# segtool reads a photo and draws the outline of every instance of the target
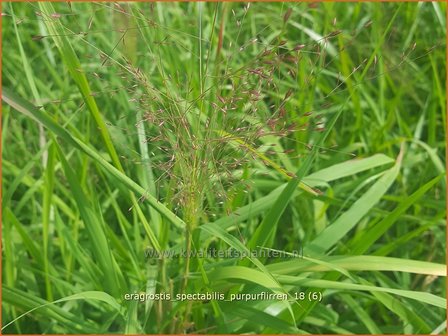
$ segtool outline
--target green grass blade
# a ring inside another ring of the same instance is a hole
[[[313,262],[299,258],[295,258],[289,261],[275,263],[266,267],[269,271],[276,274],[297,274],[301,272],[322,272],[335,270],[330,266],[340,267],[346,270],[353,271],[392,271],[441,276],[446,276],[446,269],[445,265],[430,262],[413,260],[401,258],[384,257],[376,256],[329,256],[319,259],[330,265],[320,264],[316,264]]]
[[[373,319],[361,305],[354,299],[348,294],[340,294],[339,296],[343,299],[344,303],[346,303],[351,309],[355,315],[357,315],[358,319],[363,323],[371,334],[382,334],[382,332]]]
[[[380,292],[388,293],[408,298],[432,305],[436,307],[446,309],[446,299],[429,293],[415,291],[381,287],[361,284],[356,284],[345,282],[299,278],[291,276],[278,276],[279,281],[283,284],[288,285],[295,285],[299,286],[323,288],[330,289],[357,290],[363,291]]]
[[[361,172],[381,166],[389,164],[394,162],[393,159],[383,154],[376,154],[366,158],[358,159],[351,160],[336,164],[318,171],[309,175],[303,179],[312,185],[316,186],[322,183],[327,183],[335,180],[354,175]]]
[[[148,195],[145,189],[140,186],[131,179],[110,164],[105,160],[93,149],[80,140],[74,137],[66,130],[56,123],[52,118],[35,107],[31,104],[14,94],[8,89],[8,88],[2,87],[2,98],[5,102],[18,111],[39,122],[65,141],[70,145],[82,151],[92,158],[112,176],[136,193],[141,195],[145,195],[145,199],[163,216],[173,224],[180,228],[185,228],[185,223],[178,217],[151,195]],[[154,243],[158,246],[157,241],[154,236]]]
[[[89,234],[93,251],[94,251],[105,280],[105,287],[117,297],[121,295],[119,282],[119,275],[123,276],[115,266],[116,263],[111,253],[111,251],[104,229],[104,224],[101,217],[90,203],[88,198],[83,191],[80,186],[79,180],[76,176],[74,172],[70,167],[64,155],[59,147],[55,143],[59,158],[62,164],[66,177],[71,189],[82,219]]]
[[[66,31],[58,19],[51,17],[55,12],[52,4],[48,2],[39,2],[39,7],[44,15],[45,19],[44,21],[51,37],[55,43],[60,53],[61,57],[65,63],[72,77],[80,91],[88,108],[96,123],[108,151],[115,166],[121,171],[121,165],[106,125],[102,117],[95,100],[86,77],[83,71],[79,60],[71,44],[66,35]]]
[[[272,328],[277,331],[281,333],[290,334],[300,334],[305,333],[296,327],[283,320],[269,314],[263,311],[250,306],[234,302],[230,303],[226,303],[222,304],[223,309],[231,315],[247,320],[249,325],[252,324],[257,327],[262,326]]]
[[[85,75],[78,57],[66,34],[65,30],[59,19],[51,17],[55,12],[52,3],[39,2],[39,6],[45,17],[44,21],[48,30],[58,49],[60,54],[77,86],[82,95],[85,102],[95,121],[96,125],[99,130],[105,145],[114,165],[120,172],[124,173],[122,166],[103,117],[99,110],[93,93],[90,88],[86,75]],[[130,196],[133,208],[137,213],[151,242],[156,249],[160,250],[160,245],[155,235],[138,203],[137,198],[131,192]]]
[[[395,165],[390,169],[363,195],[352,205],[350,209],[342,214],[334,223],[329,226],[321,233],[307,246],[305,248],[305,253],[312,253],[323,254],[331,248],[348,233],[373,206],[378,203],[382,196],[385,194],[396,178],[400,170],[403,152],[400,153]]]
[[[50,302],[42,304],[30,309],[2,327],[2,330],[6,328],[10,325],[14,323],[21,318],[33,312],[38,309],[45,308],[43,307],[51,306],[57,303],[70,301],[77,300],[96,300],[101,301],[106,303],[115,309],[121,312],[121,307],[113,297],[108,294],[104,292],[96,291],[85,291],[63,298]]]
[[[13,289],[3,285],[2,290],[2,297],[3,303],[9,303],[23,310],[35,310],[38,315],[42,318],[46,318],[52,321],[60,323],[71,330],[81,333],[97,333],[98,329],[95,325],[88,321],[86,321],[80,317],[61,308],[52,303],[18,289]],[[6,325],[2,326],[2,330],[8,326]]]
[[[268,212],[247,245],[251,248],[255,248],[257,246],[265,246],[273,233],[276,229],[278,221],[286,208],[297,187],[310,168],[312,163],[317,155],[319,147],[321,146],[331,131],[342,112],[342,110],[335,114],[329,123],[325,132],[320,137],[308,156],[305,161],[298,170],[295,177],[291,179],[276,200],[269,212]]]
[[[252,255],[251,251],[245,246],[236,238],[224,230],[220,227],[211,223],[206,226],[200,226],[199,228],[211,234],[212,235],[221,239],[248,259],[260,270],[256,272],[259,272],[264,280],[264,284],[269,286],[270,289],[278,293],[284,292],[284,291],[277,281],[260,261]],[[256,274],[251,271],[256,271],[246,267],[238,266],[242,269],[240,273],[244,273],[243,276],[254,279],[253,276]],[[287,307],[291,314],[291,317],[294,318],[290,304],[286,301],[284,301]]]
[[[314,186],[325,184],[334,180],[349,176],[349,173],[354,174],[383,165],[388,164],[394,160],[384,155],[379,154],[368,158],[356,160],[350,160],[318,171],[305,177],[304,179],[309,185]],[[214,222],[217,225],[225,229],[243,222],[258,215],[272,206],[286,186],[286,183],[274,190],[269,194],[254,201],[240,208],[233,214],[221,218]],[[204,231],[202,233],[204,239],[211,236]],[[210,225],[207,222],[205,226]]]
[[[380,222],[375,225],[366,231],[362,239],[351,244],[352,246],[352,253],[357,254],[361,254],[366,252],[368,248],[384,234],[400,217],[403,213],[435,185],[441,180],[442,176],[442,175],[436,177],[422,186],[416,191],[412,194],[404,199],[397,207]]]
[[[45,280],[47,296],[47,300],[52,301],[53,299],[52,287],[50,283],[49,270],[49,259],[50,257],[49,252],[50,228],[52,202],[52,198],[54,190],[55,160],[55,155],[54,144],[51,144],[48,151],[48,158],[46,164],[45,170],[44,185],[44,190],[42,212],[42,223],[43,245],[44,262]]]

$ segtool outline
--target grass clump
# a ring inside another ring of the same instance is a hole
[[[446,118],[444,34],[444,3],[373,4],[331,3],[38,3],[6,3],[3,7],[3,184],[3,333],[312,333],[316,334],[443,333],[445,328],[444,250],[446,206],[445,160]],[[280,299],[229,301],[238,294],[265,295],[276,294]],[[195,294],[221,294],[193,300]]]

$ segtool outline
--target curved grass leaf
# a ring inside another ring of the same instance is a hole
[[[394,161],[390,158],[382,154],[378,154],[371,157],[357,160],[350,160],[324,169],[307,176],[303,179],[311,186],[317,186],[318,184],[322,184],[348,176],[383,165],[384,165]],[[259,215],[261,213],[272,206],[286,186],[286,184],[284,184],[275,189],[269,194],[256,200],[253,202],[240,208],[232,214],[221,218],[214,222],[218,226],[225,229]],[[202,233],[203,240],[211,235],[204,231]],[[202,225],[203,227],[211,224],[207,223]],[[331,175],[330,171],[334,171]]]
[[[104,302],[121,313],[121,307],[113,297],[108,294],[104,292],[96,291],[85,291],[70,296],[59,299],[54,301],[41,304],[31,309],[30,309],[2,327],[1,331],[6,328],[10,325],[14,323],[18,320],[27,315],[39,309],[43,308],[47,308],[51,313],[48,315],[51,316],[56,320],[63,320],[68,316],[72,315],[54,305],[57,303],[76,300],[95,300]],[[10,288],[3,288],[3,291],[6,291],[7,295],[9,295]],[[73,315],[73,323],[76,323],[77,318]],[[12,290],[18,295],[21,295],[17,290]]]
[[[64,309],[59,307],[55,304],[18,289],[10,288],[7,286],[2,286],[2,299],[3,303],[8,303],[14,306],[27,311],[27,313],[34,311],[40,315],[53,321],[58,322],[74,331],[81,333],[98,333],[98,327],[92,323],[83,319],[75,314],[68,312]],[[12,323],[11,322],[2,326],[2,330]]]
[[[439,182],[443,175],[439,175],[441,176],[436,177],[425,184],[412,194],[404,199],[397,207],[380,222],[373,226],[364,233],[362,239],[358,240],[351,244],[352,248],[352,253],[356,254],[360,254],[365,252],[376,241],[398,220],[403,213],[427,192],[437,183]]]
[[[58,124],[49,116],[38,109],[28,102],[19,97],[13,93],[8,88],[4,87],[2,89],[2,99],[9,105],[18,111],[39,122],[65,141],[72,146],[82,151],[92,158],[112,176],[136,193],[141,195],[145,195],[145,199],[163,216],[179,228],[184,228],[185,224],[183,220],[178,217],[155,198],[147,193],[145,189],[110,164],[93,149],[79,139],[74,137],[65,129]],[[157,242],[154,236],[153,239]]]
[[[378,203],[381,198],[388,190],[396,178],[399,172],[403,155],[403,148],[397,159],[396,163],[392,168],[385,172],[383,176],[363,195],[351,206],[349,210],[343,213],[334,223],[329,226],[314,239],[309,245],[305,247],[305,252],[312,254],[323,254],[331,248],[348,233],[373,206]]]
[[[81,188],[77,178],[74,172],[70,167],[64,155],[59,147],[55,142],[54,145],[55,145],[67,179],[78,207],[82,219],[89,234],[91,243],[97,259],[104,276],[106,288],[117,296],[121,295],[119,288],[122,287],[118,284],[124,281],[123,275],[120,270],[116,267],[116,263],[112,254],[104,229],[104,223],[101,216],[97,212],[88,199]]]
[[[297,328],[283,320],[250,306],[237,303],[233,302],[231,304],[226,302],[222,304],[222,308],[231,316],[233,315],[238,317],[243,318],[248,321],[247,324],[255,324],[258,326],[269,327],[279,331],[280,333],[293,334],[305,334],[306,332]]]
[[[320,259],[329,265],[319,264],[299,258],[292,260],[268,265],[267,268],[270,272],[278,274],[297,274],[301,272],[323,272],[335,270],[330,265],[351,271],[393,271],[442,276],[446,276],[446,266],[442,264],[398,258],[374,256],[327,256]]]
[[[266,268],[257,258],[253,257],[249,249],[245,246],[236,238],[218,226],[213,224],[206,226],[200,226],[199,228],[221,239],[229,245],[247,257],[260,271],[241,266],[233,266],[240,272],[236,272],[242,277],[245,277],[249,281],[259,278],[260,284],[268,288],[277,293],[283,293],[285,292],[276,280]],[[284,302],[291,314],[291,318],[295,319],[290,304],[285,300]],[[218,273],[221,277],[225,274]],[[217,272],[221,269],[220,267]]]
[[[390,288],[359,284],[355,284],[346,282],[300,278],[292,276],[280,275],[279,274],[278,279],[282,284],[293,285],[308,287],[313,287],[329,289],[357,290],[361,291],[382,292],[393,294],[426,303],[441,308],[446,309],[446,299],[437,296],[432,294],[423,292]]]
[[[303,179],[308,183],[313,186],[317,186],[323,183],[325,184],[332,181],[342,178],[354,175],[361,172],[380,166],[389,164],[394,162],[393,159],[383,154],[376,154],[366,158],[349,160],[341,163],[336,164],[313,173]]]
[[[103,119],[96,103],[86,77],[83,71],[79,60],[71,44],[66,35],[66,31],[58,19],[53,18],[52,15],[55,11],[52,4],[48,2],[39,2],[39,6],[45,18],[44,22],[48,30],[60,53],[61,57],[65,63],[71,75],[79,89],[87,106],[97,125],[101,135],[114,164],[120,171],[121,165],[118,156],[114,147],[109,133],[106,124]]]
[[[276,200],[274,204],[254,233],[248,244],[249,247],[254,248],[257,246],[265,246],[276,229],[278,221],[289,203],[297,187],[310,168],[312,163],[317,155],[318,150],[328,136],[342,112],[342,108],[338,113],[336,113],[330,121],[324,133],[320,137],[303,164],[300,167],[293,178],[288,183]]]

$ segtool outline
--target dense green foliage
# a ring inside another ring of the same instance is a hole
[[[446,125],[445,3],[94,3],[3,3],[2,108],[2,275],[2,333],[312,333],[316,334],[445,333],[445,293],[446,190],[445,173]],[[129,293],[168,294],[223,293],[225,299],[173,300],[129,300]],[[230,300],[238,294],[277,294],[277,298],[247,301]],[[147,253],[166,253],[159,259]]]

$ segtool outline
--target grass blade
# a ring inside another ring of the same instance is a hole
[[[403,148],[397,159],[396,163],[392,168],[385,172],[383,176],[362,196],[352,205],[350,209],[342,214],[333,224],[329,226],[320,234],[307,246],[305,248],[305,253],[312,253],[323,254],[336,244],[339,240],[345,236],[372,207],[377,204],[383,195],[385,194],[396,178],[400,170],[403,153]]]
[[[110,164],[105,160],[93,149],[80,140],[74,137],[66,130],[58,124],[49,116],[45,114],[28,102],[14,94],[8,89],[8,88],[4,87],[2,89],[2,99],[9,105],[18,111],[39,122],[65,141],[72,146],[82,151],[92,158],[112,176],[136,193],[141,195],[145,195],[145,199],[163,216],[173,224],[180,228],[185,228],[185,223],[178,217],[151,195],[147,194],[146,190],[136,183],[131,179]],[[159,246],[154,236],[156,246]]]
[[[286,208],[297,187],[310,168],[312,163],[317,155],[319,147],[321,146],[331,131],[342,112],[342,110],[335,114],[327,127],[326,131],[322,134],[305,161],[298,170],[295,177],[291,179],[276,200],[274,204],[261,223],[248,243],[249,248],[254,248],[257,246],[265,246],[271,236],[276,229],[278,221]]]

